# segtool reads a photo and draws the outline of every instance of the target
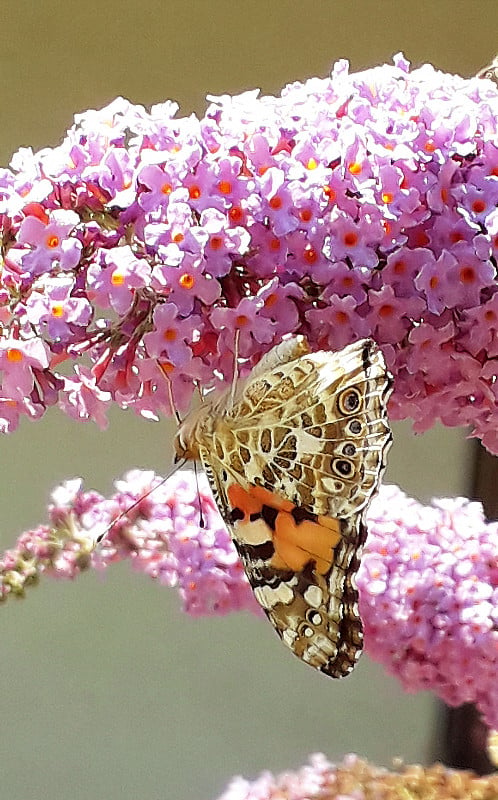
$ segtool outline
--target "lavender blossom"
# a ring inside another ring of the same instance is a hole
[[[113,401],[148,418],[164,414],[187,410],[195,385],[206,388],[231,379],[236,338],[245,373],[286,333],[304,333],[313,348],[336,349],[367,335],[379,342],[397,382],[390,408],[392,418],[412,417],[419,432],[440,420],[447,425],[469,425],[490,451],[498,452],[496,259],[498,251],[498,88],[490,81],[443,74],[426,65],[413,71],[399,54],[393,63],[350,76],[346,62],[338,62],[329,78],[288,85],[279,97],[259,97],[257,91],[211,99],[204,117],[176,118],[177,106],[169,101],[146,110],[119,98],[102,110],[80,114],[60,145],[35,153],[24,147],[13,156],[9,169],[0,170],[0,220],[3,262],[0,280],[0,431],[14,431],[22,415],[36,419],[55,403],[72,417],[106,423],[106,411]]]
[[[498,584],[498,523],[485,522],[481,505],[458,498],[435,501],[425,507],[393,486],[384,486],[371,506],[368,516],[369,537],[357,578],[366,652],[400,680],[407,691],[431,690],[452,706],[474,701],[488,724],[498,729],[498,697],[496,675]],[[117,493],[107,500],[95,492],[83,492],[80,480],[69,481],[54,492],[49,512],[50,524],[21,535],[15,548],[6,552],[0,562],[0,596],[20,595],[44,573],[54,577],[73,578],[88,567],[103,570],[118,560],[129,559],[134,568],[179,591],[184,610],[193,615],[217,615],[245,609],[261,614],[228,533],[216,509],[204,475],[199,476],[199,490],[190,471],[180,471],[163,483],[152,473],[135,470],[116,483]],[[101,544],[95,549],[96,537],[116,520]],[[143,497],[154,486],[152,494]]]

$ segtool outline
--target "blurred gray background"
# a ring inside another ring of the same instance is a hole
[[[175,591],[159,587],[121,564],[103,576],[85,575],[72,584],[45,581],[22,602],[10,601],[2,608],[0,775],[0,798],[19,797],[23,800],[113,798],[215,800],[233,774],[253,775],[264,769],[279,770],[301,766],[309,753],[321,751],[334,760],[351,751],[388,766],[397,755],[409,762],[430,759],[437,710],[431,695],[408,695],[365,656],[349,679],[335,683],[303,666],[282,647],[268,625],[245,614],[194,621],[181,613]],[[335,59],[347,57],[353,71],[386,62],[400,49],[415,65],[427,61],[444,70],[471,75],[498,50],[498,6],[496,2],[374,0],[320,1],[256,0],[238,4],[227,0],[176,2],[152,0],[142,6],[129,0],[97,2],[3,0],[0,36],[1,93],[0,165],[6,165],[17,147],[55,145],[71,124],[73,113],[102,106],[119,94],[145,106],[169,98],[179,101],[182,114],[203,113],[205,93],[235,93],[258,86],[272,94],[289,82],[327,73]],[[9,547],[22,530],[44,520],[49,491],[66,477],[83,476],[86,485],[109,493],[113,480],[130,467],[152,468],[163,474],[170,463],[172,426],[148,422],[121,411],[112,414],[110,429],[102,433],[92,424],[75,424],[53,409],[45,418],[1,439],[2,546]],[[468,493],[473,453],[463,431],[438,429],[414,438],[408,424],[397,425],[387,478],[424,501],[434,495]]]

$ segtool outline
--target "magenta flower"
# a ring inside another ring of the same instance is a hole
[[[481,505],[461,499],[439,499],[426,508],[393,486],[383,487],[368,513],[369,536],[357,578],[365,637],[365,651],[399,679],[407,691],[431,690],[451,705],[474,702],[490,727],[498,728],[498,694],[496,678],[498,583],[498,523],[486,523]],[[23,594],[29,585],[43,574],[73,578],[82,570],[91,567],[101,570],[128,557],[134,568],[180,591],[184,609],[193,615],[222,614],[244,609],[263,615],[253,596],[233,544],[215,506],[204,475],[199,476],[199,490],[191,472],[180,471],[163,483],[152,473],[135,470],[116,483],[117,493],[107,500],[94,492],[83,492],[80,481],[70,481],[53,493],[49,514],[50,524],[25,533],[0,561],[0,595]],[[119,517],[97,549],[95,538]],[[199,524],[201,508],[205,527]]]
[[[4,262],[0,280],[1,321],[5,340],[40,341],[48,354],[43,377],[23,375],[24,397],[18,397],[16,361],[4,362],[0,400],[16,403],[16,411],[5,415],[4,429],[13,430],[22,414],[38,415],[50,402],[82,415],[93,405],[76,402],[76,385],[88,364],[99,396],[99,421],[104,422],[103,406],[116,402],[152,416],[172,413],[170,393],[164,391],[164,365],[150,365],[150,359],[169,361],[176,403],[184,409],[199,379],[206,389],[231,376],[233,364],[228,357],[239,337],[240,355],[252,365],[288,332],[303,332],[313,348],[337,348],[366,335],[380,342],[397,383],[390,407],[394,418],[412,417],[418,431],[438,421],[468,426],[490,447],[496,449],[495,295],[498,248],[497,89],[491,82],[444,75],[427,65],[413,72],[399,54],[392,65],[349,76],[346,62],[337,64],[329,78],[288,85],[279,97],[259,98],[257,91],[211,99],[204,118],[177,118],[175,103],[160,104],[147,111],[120,98],[101,110],[80,114],[60,146],[35,154],[25,147],[12,157],[11,168],[0,171],[0,215]],[[178,325],[177,351],[159,344],[162,313]],[[444,359],[431,358],[444,330]],[[423,326],[423,353],[420,349],[419,326]]]
[[[74,289],[74,279],[66,275],[60,275],[55,278],[47,278],[43,292],[33,292],[26,301],[26,318],[34,326],[38,326],[41,332],[46,330],[47,339],[67,342],[72,338],[78,336],[77,326],[83,327],[87,326],[91,319],[93,314],[92,306],[86,298],[76,296],[72,293]]]

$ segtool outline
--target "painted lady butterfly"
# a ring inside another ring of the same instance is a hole
[[[485,67],[484,67],[477,73],[476,77],[481,78],[486,78],[492,81],[496,84],[498,84],[498,55],[496,55],[491,63]]]
[[[179,427],[175,442],[176,460],[201,460],[222,516],[230,531],[256,597],[285,644],[306,663],[337,679],[351,672],[361,652],[363,638],[355,578],[366,533],[364,518],[368,503],[379,485],[391,436],[385,407],[391,391],[391,379],[380,351],[372,340],[361,340],[337,352],[310,352],[305,338],[300,336],[283,341],[266,355],[234,393],[229,391],[191,412]]]

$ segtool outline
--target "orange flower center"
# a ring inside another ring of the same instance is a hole
[[[7,360],[13,363],[17,363],[23,361],[23,355],[22,351],[16,348],[8,348],[6,354]]]
[[[53,303],[51,307],[51,315],[57,318],[61,318],[62,317],[64,312],[64,308],[62,303]]]
[[[185,289],[192,289],[195,283],[195,277],[187,272],[180,277],[179,282],[180,286]]]
[[[53,249],[59,246],[59,241],[60,243],[59,237],[54,234],[51,235],[46,238],[46,244],[48,248]]]

